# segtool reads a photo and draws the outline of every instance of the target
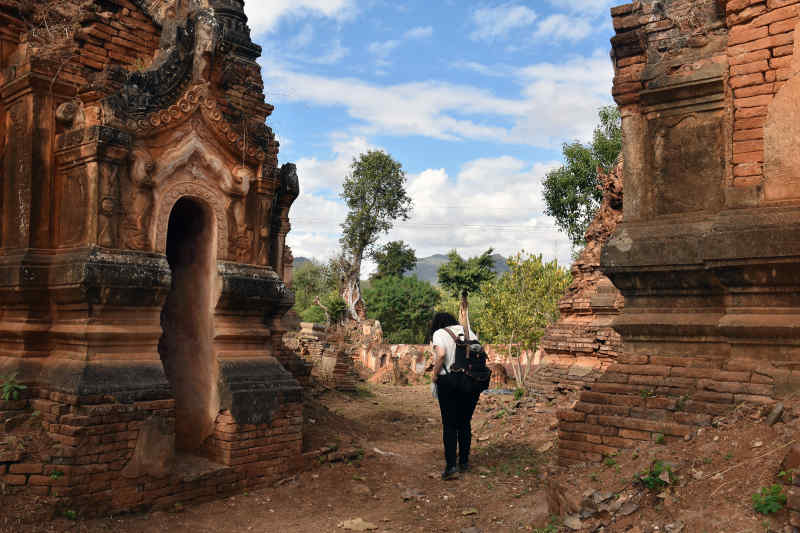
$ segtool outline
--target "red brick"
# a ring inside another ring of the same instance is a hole
[[[638,375],[668,376],[670,371],[670,367],[650,364],[648,365],[633,365],[613,364],[608,369],[609,372],[617,372]]]
[[[620,354],[617,359],[619,363],[628,364],[649,364],[649,358],[647,355],[627,354]]]
[[[10,465],[9,472],[12,474],[41,474],[43,470],[43,465],[40,463],[20,463]]]
[[[735,141],[748,140],[752,140],[763,139],[764,135],[764,131],[763,128],[755,128],[751,129],[735,129],[733,139]]]
[[[770,7],[768,12],[763,15],[756,17],[751,24],[753,26],[761,26],[768,25],[775,22],[795,17],[798,15],[798,10],[797,5],[787,5],[786,7],[774,8]]]
[[[620,437],[627,439],[645,441],[651,440],[651,433],[643,431],[632,430],[626,429],[620,429],[619,434]]]
[[[756,152],[751,152],[735,154],[732,159],[732,162],[736,164],[743,163],[764,162],[764,155],[763,150]]]
[[[27,480],[26,475],[20,475],[8,474],[1,477],[0,481],[5,484],[15,486],[21,486],[26,484]]]
[[[640,444],[635,440],[628,439],[617,437],[604,436],[602,439],[603,444],[604,444],[618,448],[634,448]]]
[[[734,107],[739,108],[747,108],[767,106],[771,103],[773,99],[773,95],[760,95],[751,97],[743,98],[736,98],[734,101]]]
[[[680,436],[682,437],[689,433],[690,428],[681,425],[633,418],[615,417],[607,417],[601,416],[598,421],[604,425],[641,431],[659,432],[667,435]]]
[[[596,383],[592,385],[592,392],[618,394],[629,394],[636,395],[641,391],[641,387],[627,384],[609,383]]]
[[[625,406],[607,405],[603,405],[584,402],[579,402],[575,405],[574,409],[578,411],[590,414],[599,415],[624,416],[628,416],[630,411],[629,407]]]
[[[741,44],[728,47],[728,57],[736,56],[758,50],[771,48],[786,45],[793,42],[793,36],[791,32],[774,35]]]
[[[790,68],[792,64],[793,56],[782,56],[784,57],[773,58],[769,60],[769,64],[770,68],[777,69]]]
[[[768,60],[760,60],[754,62],[732,65],[730,70],[731,72],[731,76],[740,76],[767,71],[770,67]]]
[[[559,449],[570,449],[578,451],[601,454],[602,455],[611,455],[617,452],[617,448],[612,447],[599,444],[595,444],[587,442],[563,441],[559,441]]]
[[[749,383],[725,382],[703,379],[698,381],[698,388],[718,392],[724,392],[738,394],[744,394],[770,396],[774,393],[774,389],[771,385]]]
[[[751,25],[741,26],[736,26],[729,31],[728,38],[728,42],[730,46],[757,40],[768,36],[769,32],[767,27],[762,23],[759,27],[755,27],[755,20]]]
[[[580,433],[588,433],[597,435],[616,436],[618,432],[618,428],[607,425],[588,424],[578,423],[574,423],[562,422],[559,426],[560,429],[564,431]]]
[[[759,128],[763,128],[766,121],[766,116],[761,116],[744,119],[735,119],[735,126],[737,130],[754,129]]]
[[[624,58],[617,59],[617,68],[623,68],[631,65],[638,64],[645,64],[645,57],[640,55],[638,56],[632,56]]]
[[[766,83],[760,85],[750,86],[741,88],[734,91],[735,98],[744,98],[752,96],[762,95],[767,94],[775,94],[775,83]]]
[[[683,412],[674,413],[674,419],[678,424],[707,426],[711,424],[712,417],[708,414],[691,413]]]
[[[556,415],[559,420],[563,420],[569,422],[580,422],[584,421],[586,416],[585,413],[572,410],[568,409],[558,409]]]
[[[779,46],[772,49],[772,57],[780,57],[790,55],[792,55],[794,47],[793,45],[787,45],[783,46]]]
[[[740,403],[744,402],[760,404],[771,404],[776,401],[771,397],[772,392],[770,392],[770,396],[761,395],[753,394],[738,394],[734,395],[734,400],[736,403]],[[771,389],[773,387],[768,387]]]

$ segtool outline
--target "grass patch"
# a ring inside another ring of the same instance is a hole
[[[648,489],[654,492],[658,492],[675,480],[671,467],[660,460],[656,460],[651,465],[649,470],[640,473],[634,477],[634,482],[640,483]]]
[[[758,513],[766,515],[775,513],[783,509],[786,503],[787,498],[781,486],[777,484],[774,484],[769,487],[765,487],[761,488],[760,492],[753,494],[752,498],[753,508]]]
[[[376,394],[366,385],[357,385],[355,391],[348,391],[348,394],[357,398],[362,398],[366,399],[371,398],[375,398]]]

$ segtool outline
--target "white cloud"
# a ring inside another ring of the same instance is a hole
[[[410,177],[407,189],[415,204],[413,215],[409,221],[397,223],[385,240],[403,240],[409,243],[421,257],[456,249],[464,256],[475,256],[490,247],[506,256],[521,250],[557,258],[566,265],[569,260],[569,242],[554,226],[552,219],[544,215],[544,205],[542,197],[542,180],[547,171],[558,166],[557,162],[531,164],[510,156],[475,159],[463,165],[455,179],[450,178],[444,169],[431,169]]]
[[[423,39],[432,37],[433,33],[433,28],[430,26],[423,27],[416,27],[409,30],[404,34],[404,39]]]
[[[305,24],[300,32],[296,35],[290,40],[290,45],[292,48],[301,49],[306,47],[313,41],[314,33],[313,27],[309,24]]]
[[[535,37],[559,39],[574,41],[582,40],[588,36],[594,31],[594,27],[589,19],[561,14],[555,14],[549,16],[541,21],[537,26]]]
[[[611,103],[610,90],[613,73],[610,61],[605,53],[597,53],[589,57],[577,56],[561,64],[541,63],[513,70],[511,74],[520,87],[520,96],[516,98],[501,98],[484,89],[438,81],[425,81],[383,86],[352,78],[330,78],[294,71],[273,63],[264,63],[265,75],[271,94],[284,95],[287,100],[305,102],[326,107],[343,107],[358,123],[352,127],[352,132],[362,135],[375,134],[428,137],[445,140],[471,139],[546,147],[555,147],[566,138],[588,139],[597,119],[597,108]]]
[[[297,161],[298,175],[300,179],[301,191],[306,191],[310,193],[316,193],[322,190],[340,191],[345,176],[349,173],[351,163],[358,155],[371,149],[377,149],[362,137],[345,138],[335,135],[332,147],[333,159],[322,160],[315,158],[304,158]]]
[[[404,240],[422,257],[457,249],[462,256],[478,255],[490,247],[507,256],[522,250],[533,253],[542,253],[547,259],[556,258],[566,266],[570,259],[569,241],[555,228],[553,220],[545,215],[542,194],[542,180],[546,172],[558,166],[559,162],[531,163],[508,156],[474,159],[466,163],[453,179],[444,169],[430,169],[408,176],[407,192],[414,202],[414,210],[409,221],[396,223],[394,228],[380,241]],[[334,255],[339,248],[340,225],[346,215],[346,207],[340,200],[328,198],[308,187],[309,170],[298,165],[302,192],[291,213],[293,230],[287,239],[296,256],[325,259]],[[330,162],[331,174],[337,174],[350,165],[339,162],[343,150],[366,147],[364,139],[350,139],[339,143],[334,148],[341,155]],[[327,180],[332,192],[340,189],[339,180]],[[362,273],[365,277],[374,266],[367,262]],[[467,193],[466,204],[461,198]]]
[[[496,7],[487,7],[476,9],[472,14],[472,20],[476,27],[470,37],[474,40],[492,41],[507,37],[511,31],[529,26],[536,20],[537,16],[533,10],[523,5],[511,4],[504,4]]]
[[[271,0],[267,2],[262,0],[245,2],[245,11],[248,17],[248,22],[254,35],[264,34],[273,30],[281,18],[287,16],[310,16],[345,19],[353,15],[355,8],[355,0]]]
[[[430,25],[425,27],[416,27],[409,30],[404,33],[401,39],[393,39],[384,41],[372,42],[368,47],[368,51],[376,57],[376,64],[380,67],[385,67],[389,65],[388,56],[405,41],[414,40],[418,40],[428,38],[433,35],[433,29]],[[382,71],[379,71],[379,74],[386,74]]]
[[[341,201],[327,198],[308,192],[301,191],[301,195],[294,204],[291,211],[292,228],[287,237],[287,244],[292,248],[294,257],[316,258],[324,260],[335,255],[339,247],[340,224],[344,221],[346,214],[346,207]],[[301,188],[303,183],[301,178]]]
[[[331,44],[328,52],[320,56],[314,58],[310,58],[309,61],[313,63],[324,64],[334,64],[338,62],[349,54],[349,49],[342,46],[340,39],[335,39]]]
[[[395,49],[402,43],[398,40],[389,40],[387,41],[379,42],[375,42],[371,43],[368,47],[368,51],[372,54],[380,58],[385,58]]]
[[[609,11],[612,6],[620,4],[618,0],[549,0],[549,3],[558,8],[567,10],[574,13],[595,14],[604,14],[610,16]]]

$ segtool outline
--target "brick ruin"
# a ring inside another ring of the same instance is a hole
[[[795,0],[643,0],[611,9],[617,35],[612,39],[615,76],[613,93],[623,116],[625,201],[624,218],[602,253],[602,269],[624,295],[625,307],[613,324],[624,340],[624,351],[571,410],[560,411],[560,458],[563,463],[600,460],[604,454],[664,435],[667,440],[681,438],[742,402],[771,403],[779,395],[796,389],[800,376],[800,239],[800,152],[791,147],[799,135],[796,102],[800,95],[800,56],[794,36],[800,20],[800,4]]]
[[[17,401],[0,402],[0,413],[37,412],[53,445],[35,457],[16,449],[0,449],[0,482],[95,512],[161,506],[227,494],[286,476],[302,452],[301,385],[278,360],[287,361],[281,319],[294,301],[282,279],[291,282],[291,253],[285,245],[289,210],[300,190],[294,165],[278,166],[278,143],[265,121],[274,108],[264,101],[258,46],[251,42],[242,0],[101,0],[86,2],[23,2],[0,0],[0,323],[0,376],[15,374],[28,387]]]
[[[617,358],[622,349],[621,336],[612,329],[612,322],[625,304],[622,296],[600,269],[601,252],[622,219],[623,193],[623,164],[621,160],[612,171],[599,175],[603,192],[603,199],[596,215],[585,234],[586,246],[571,268],[573,281],[559,304],[560,320],[548,327],[540,345],[541,354],[539,364],[533,374],[532,381],[534,392],[555,399],[559,393],[579,391],[595,381]]]

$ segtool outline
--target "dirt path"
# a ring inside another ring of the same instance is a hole
[[[431,397],[427,386],[409,387],[372,386],[371,393],[355,396],[327,393],[316,400],[306,412],[310,445],[332,440],[342,447],[354,446],[365,451],[361,460],[318,465],[285,484],[201,505],[144,514],[75,522],[60,519],[50,524],[57,531],[172,532],[345,532],[338,524],[358,517],[377,526],[377,531],[398,532],[460,531],[474,526],[485,532],[531,530],[547,521],[547,507],[543,490],[543,467],[551,461],[552,451],[543,454],[535,451],[554,438],[552,411],[525,400],[518,402],[508,396],[482,396],[473,425],[475,438],[472,471],[455,481],[443,482],[439,477],[443,464],[438,406]]]

